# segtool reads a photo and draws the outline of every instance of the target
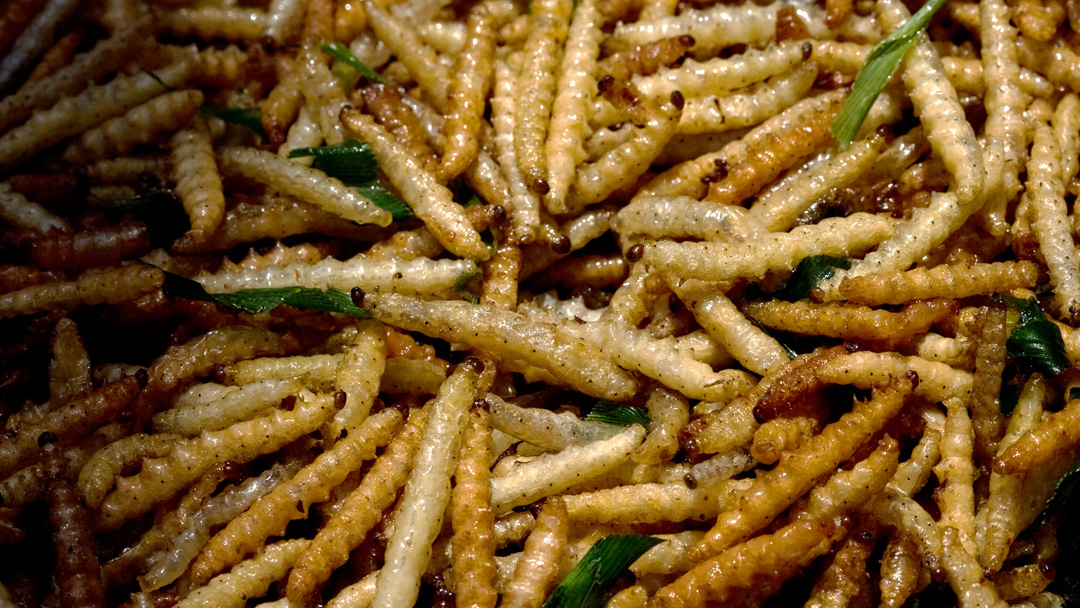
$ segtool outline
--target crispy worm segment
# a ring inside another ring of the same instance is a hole
[[[347,561],[351,551],[361,543],[382,517],[383,513],[397,497],[397,491],[406,481],[431,408],[425,408],[410,413],[407,423],[388,445],[361,482],[315,537],[310,546],[298,560],[288,579],[286,594],[291,601],[304,602],[330,577],[331,573]],[[372,581],[372,598],[374,595],[374,581]]]
[[[472,226],[461,206],[453,201],[452,194],[434,175],[422,167],[420,161],[411,155],[369,116],[348,108],[342,112],[341,118],[347,127],[358,134],[372,147],[380,166],[406,202],[445,248],[456,255],[475,260],[487,260],[492,253]]]
[[[567,35],[572,6],[568,0],[553,0],[549,2],[532,2],[533,13],[530,19],[531,28],[523,50],[523,63],[518,77],[514,135],[514,145],[519,168],[527,184],[542,195],[548,190],[546,160],[544,154],[544,146],[552,116],[552,104],[555,97],[558,80],[556,76]]]
[[[253,288],[282,288],[297,285],[321,289],[335,288],[347,292],[356,287],[365,290],[430,295],[449,294],[452,286],[462,275],[476,270],[476,264],[470,260],[417,258],[408,261],[395,257],[373,259],[363,256],[355,256],[349,260],[341,261],[330,257],[313,262],[298,260],[292,263],[257,269],[225,269],[213,274],[199,274],[194,278],[212,293],[229,292]]]
[[[346,393],[346,402],[344,406],[327,425],[324,431],[324,443],[328,440],[331,444],[343,434],[352,436],[368,416],[380,391],[380,384],[386,368],[387,350],[384,327],[379,322],[365,322],[360,325],[356,333],[347,345],[342,359],[337,368],[335,386]]]
[[[380,574],[375,598],[372,605],[377,608],[390,608],[414,604],[420,589],[420,579],[431,559],[433,542],[441,529],[445,509],[449,505],[451,496],[450,480],[458,458],[458,448],[468,420],[468,412],[477,395],[477,381],[484,365],[477,359],[469,358],[462,362],[444,384],[430,406],[431,411],[415,456],[413,468],[405,485],[400,506],[394,518],[394,529],[387,546],[385,564]]]
[[[746,391],[753,383],[753,377],[743,370],[729,369],[714,372],[711,366],[696,360],[688,352],[675,349],[675,338],[654,339],[648,330],[640,330],[617,321],[609,320],[583,324],[570,321],[561,327],[563,332],[580,338],[625,369],[637,371],[691,398],[713,401],[726,401]]]
[[[797,43],[783,42],[760,50],[753,48],[729,58],[716,58],[700,62],[689,57],[677,67],[663,67],[652,72],[633,71],[611,74],[617,77],[626,78],[636,74],[653,74],[635,77],[634,82],[641,92],[653,98],[669,95],[677,89],[688,99],[711,95],[719,95],[752,85],[773,76],[790,71],[807,59],[806,46]],[[632,54],[656,44],[666,44],[672,46],[672,54],[678,49],[684,49],[683,41],[692,45],[694,41],[685,37],[667,38],[627,52]],[[621,52],[605,58],[601,63],[602,68],[615,57],[622,56]]]
[[[304,384],[295,379],[282,380],[274,379],[265,379],[246,384],[209,401],[184,405],[175,404],[172,408],[154,414],[152,421],[154,429],[159,433],[170,433],[188,436],[196,436],[204,430],[219,430],[238,422],[252,418],[304,388]]]
[[[422,89],[426,99],[441,111],[447,103],[448,84],[451,80],[450,73],[446,66],[439,61],[436,51],[421,40],[414,23],[409,23],[384,9],[377,3],[370,0],[363,0],[363,7],[368,16],[370,26],[377,36],[406,68]]]
[[[1009,549],[1020,532],[1020,515],[1024,478],[1022,474],[1004,475],[991,471],[989,482],[989,494],[979,514],[979,521],[983,523],[980,561],[985,567],[998,572],[1007,558]],[[1035,374],[1025,383],[1009,421],[1007,430],[999,445],[999,453],[1003,453],[1036,425],[1043,413],[1043,404],[1047,395],[1047,383],[1041,375]]]
[[[1027,177],[1025,197],[1028,201],[1035,237],[1046,262],[1051,282],[1054,287],[1055,301],[1062,316],[1068,320],[1080,310],[1080,265],[1072,239],[1072,229],[1064,199],[1064,184],[1061,178],[1061,151],[1051,128],[1041,121],[1035,128],[1035,134],[1027,169]]]
[[[494,1],[477,3],[470,9],[466,25],[467,31],[466,44],[456,61],[454,73],[458,76],[450,83],[443,132],[446,144],[438,171],[439,180],[445,182],[457,176],[474,162],[479,148],[479,133],[485,107],[485,99],[492,86],[496,45],[496,27],[500,21],[493,12]]]
[[[42,150],[115,116],[119,115],[153,97],[183,84],[191,74],[194,62],[191,57],[185,57],[174,64],[151,73],[141,73],[131,76],[118,76],[104,85],[91,85],[77,95],[62,98],[50,108],[33,114],[29,120],[0,137],[0,170],[8,170]]]
[[[847,150],[836,152],[829,150],[766,188],[758,196],[749,210],[771,231],[787,231],[794,226],[799,216],[819,200],[834,191],[850,184],[871,171],[885,147],[887,138],[877,132],[853,143]]]
[[[118,479],[116,489],[107,496],[100,509],[101,524],[104,529],[115,529],[126,521],[150,510],[155,504],[168,499],[216,463],[232,460],[238,462],[247,462],[260,455],[276,451],[299,437],[317,430],[335,411],[333,396],[301,393],[293,411],[277,410],[265,416],[235,424],[220,431],[205,432],[198,437],[181,442],[165,457],[145,461],[138,474]]]
[[[728,205],[739,205],[759,192],[789,168],[818,152],[834,140],[828,128],[842,105],[841,99],[835,99],[833,104],[823,107],[821,113],[805,117],[793,131],[783,138],[775,137],[767,138],[756,146],[748,146],[746,160],[729,168],[725,167],[726,175],[708,187],[707,200]]]
[[[890,376],[902,376],[911,370],[919,375],[919,382],[915,389],[915,393],[936,402],[941,401],[953,396],[967,399],[972,389],[972,375],[968,372],[954,369],[945,364],[933,362],[914,356],[907,357],[894,353],[878,353],[865,351],[844,355],[823,365],[819,371],[820,378],[823,382],[858,386],[862,389],[886,382]]]
[[[374,458],[376,449],[387,442],[401,424],[401,414],[396,410],[388,409],[369,418],[349,435],[335,443],[333,448],[321,454],[294,477],[258,500],[242,515],[230,521],[226,527],[211,538],[191,567],[191,580],[197,585],[204,584],[217,573],[240,562],[247,554],[264,545],[267,538],[282,535],[290,521],[306,517],[310,505],[325,502],[333,488],[343,482],[348,473],[359,468],[363,462]]]
[[[649,417],[649,423],[647,429],[647,437],[638,450],[632,454],[633,461],[643,464],[658,464],[669,461],[678,451],[678,433],[689,421],[689,404],[686,398],[663,387],[655,386],[649,390],[646,400],[646,407]]]
[[[491,414],[484,409],[474,409],[470,417],[456,471],[451,504],[451,516],[453,531],[452,565],[454,573],[455,597],[456,605],[469,608],[494,608],[497,598],[493,583],[496,573],[495,557],[494,516],[491,506],[490,467],[493,459],[490,426]]]
[[[390,214],[342,183],[320,171],[299,165],[268,151],[236,146],[226,146],[218,150],[218,162],[222,172],[242,175],[289,195],[314,204],[328,211],[361,224],[371,223],[381,226],[388,226],[392,219]]]
[[[690,35],[695,41],[692,49],[695,55],[714,55],[723,48],[739,44],[746,44],[760,47],[771,41],[775,34],[776,14],[783,4],[776,2],[765,6],[750,5],[719,5],[706,9],[688,9],[675,16],[667,16],[646,22],[620,23],[611,36],[605,42],[605,49],[612,51],[626,50],[640,45],[675,36]]]
[[[856,252],[869,248],[889,237],[893,231],[893,224],[889,219],[876,215],[856,213],[844,218],[829,218],[817,224],[798,227],[787,233],[772,233],[761,238],[737,244],[703,243],[660,241],[644,244],[641,250],[631,249],[627,255],[631,261],[643,260],[661,272],[670,273],[681,278],[694,278],[706,281],[721,282],[742,278],[761,279],[770,271],[793,270],[802,258],[813,255],[849,256]]]
[[[22,194],[14,190],[8,181],[0,183],[0,219],[14,226],[30,228],[44,234],[54,231],[71,232],[71,226],[67,221],[47,210],[39,204],[29,200]]]
[[[109,444],[96,452],[86,461],[78,477],[78,486],[86,504],[94,509],[100,507],[106,495],[112,490],[115,479],[122,475],[124,469],[139,464],[143,459],[165,457],[182,438],[176,434],[162,433],[152,435],[137,433],[122,438]]]
[[[514,131],[518,109],[516,105],[517,81],[516,77],[519,60],[511,62],[496,60],[494,92],[491,101],[496,156],[508,188],[506,202],[511,224],[510,237],[524,243],[530,243],[536,238],[540,223],[540,196],[527,184],[517,162],[517,154],[514,144]],[[517,54],[510,59],[520,59]]]
[[[596,97],[597,61],[602,34],[600,10],[595,0],[587,0],[576,5],[570,27],[551,112],[551,120],[545,148],[546,177],[550,190],[544,197],[544,204],[551,214],[561,214],[568,211],[566,199],[573,183],[576,167],[586,159],[583,143],[586,136],[592,100]]]
[[[238,564],[229,572],[218,576],[205,585],[196,589],[177,605],[176,608],[242,608],[247,605],[248,598],[260,597],[265,594],[272,584],[285,575],[310,543],[306,538],[281,541],[264,547],[252,558]]]
[[[965,550],[972,555],[979,555],[975,542],[975,499],[973,485],[975,474],[973,459],[973,433],[967,407],[959,398],[949,398],[944,403],[947,411],[941,460],[934,469],[935,474],[942,484],[935,497],[941,511],[940,525],[953,527],[958,531]]]
[[[871,400],[857,403],[854,408],[835,423],[831,424],[797,451],[788,454],[770,471],[758,475],[752,488],[740,497],[737,507],[722,513],[704,540],[690,549],[687,554],[695,561],[706,559],[749,537],[752,533],[762,528],[813,486],[820,478],[834,470],[901,409],[918,381],[918,376],[912,373],[901,376],[894,376],[883,387],[875,387]]]
[[[78,94],[89,83],[96,81],[119,68],[129,60],[129,53],[140,44],[141,39],[146,35],[147,20],[141,19],[116,32],[113,36],[97,42],[92,49],[75,57],[70,64],[48,76],[25,84],[16,92],[0,100],[0,130],[5,130],[13,124],[20,124],[30,117],[34,110],[47,108],[65,96]]]
[[[729,353],[746,368],[754,373],[765,374],[775,370],[789,357],[777,340],[753,323],[722,293],[704,284],[685,280],[672,286],[674,291],[692,313],[700,325]]]
[[[636,424],[610,438],[596,441],[590,444],[570,446],[555,454],[544,454],[529,462],[517,466],[506,475],[492,479],[492,506],[496,513],[501,515],[516,507],[532,503],[539,499],[560,493],[577,483],[597,477],[614,469],[628,460],[633,450],[642,443],[645,433],[641,426]]]
[[[880,582],[881,608],[900,608],[921,584],[929,583],[929,573],[924,569],[918,546],[910,537],[899,530],[894,530],[881,559]]]
[[[185,342],[170,347],[152,363],[149,369],[149,382],[146,393],[155,398],[174,389],[187,379],[208,373],[218,364],[230,364],[239,360],[262,356],[285,354],[285,344],[281,336],[267,329],[247,326],[225,326],[194,337]]]
[[[987,113],[984,135],[988,144],[987,151],[999,146],[1002,158],[998,175],[988,173],[987,201],[982,212],[991,234],[1001,237],[1007,228],[1005,215],[1008,205],[1020,191],[1019,171],[1025,159],[1025,138],[1028,130],[1023,119],[1023,112],[1030,98],[1020,89],[1020,71],[1017,46],[1017,30],[1010,22],[1011,8],[1002,0],[990,0],[979,3],[981,50],[984,80],[986,84],[984,103]],[[986,161],[989,166],[992,160],[988,155]]]
[[[532,531],[526,540],[523,553],[517,564],[512,580],[508,583],[502,595],[501,608],[539,608],[556,582],[563,556],[567,550],[570,522],[566,506],[561,497],[551,497],[544,502]]]
[[[819,371],[822,366],[847,352],[846,346],[838,346],[792,360],[784,369],[783,373],[779,373],[772,377],[770,384],[761,392],[753,406],[754,417],[761,421],[768,421],[798,408],[801,399],[825,387],[827,383],[819,377]]]
[[[1044,418],[1032,429],[1026,432],[997,456],[993,463],[993,471],[998,474],[1009,475],[1027,472],[1053,461],[1058,457],[1068,452],[1080,442],[1080,398],[1068,401],[1063,409]]]
[[[153,142],[162,136],[176,131],[189,122],[203,102],[204,96],[200,90],[186,89],[162,94],[131,109],[121,116],[109,119],[100,125],[84,132],[63,151],[63,159],[75,166],[127,154],[138,145]]]
[[[869,592],[870,576],[867,570],[867,561],[874,549],[874,537],[871,533],[855,531],[848,536],[834,555],[832,562],[815,585],[805,606],[807,608],[826,608],[846,606],[857,599],[861,593]]]
[[[644,174],[674,135],[677,129],[685,101],[681,93],[673,92],[668,101],[656,102],[642,95],[634,89],[612,80],[603,92],[608,96],[626,97],[630,115],[635,118],[630,138],[598,159],[579,168],[567,200],[567,211],[579,212],[585,207],[602,201],[621,188],[631,185]]]
[[[196,117],[188,127],[176,133],[169,141],[171,170],[170,180],[176,184],[175,191],[188,216],[192,228],[182,237],[197,246],[205,242],[220,224],[225,212],[225,198],[209,131],[204,117]]]
[[[795,451],[809,440],[819,429],[821,425],[816,418],[805,416],[792,416],[775,418],[761,424],[755,432],[750,448],[751,456],[757,461],[763,464],[773,464],[779,461],[785,452]]]
[[[749,488],[751,482],[747,480],[725,480],[692,488],[683,483],[642,483],[563,496],[571,519],[576,523],[613,524],[645,524],[661,522],[706,521],[735,505],[738,496]]]
[[[943,526],[942,534],[944,551],[942,565],[946,573],[948,582],[957,596],[961,608],[1005,608],[1009,605],[1000,598],[994,585],[987,578],[975,557],[964,548],[961,532],[952,526]]]
[[[849,470],[839,470],[811,491],[805,501],[801,501],[793,510],[793,519],[815,519],[835,517],[849,513],[864,505],[887,486],[898,471],[899,445],[897,440],[885,435],[871,454],[857,463]]]
[[[491,411],[493,428],[533,445],[552,450],[561,450],[571,445],[583,445],[598,440],[610,438],[619,432],[619,428],[603,423],[581,419],[570,412],[556,413],[544,407],[523,407],[506,401],[496,395],[489,393],[484,396]]]
[[[975,350],[974,372],[971,398],[969,403],[975,440],[975,448],[981,459],[992,457],[998,450],[998,443],[1004,433],[1004,418],[1001,412],[999,397],[1007,356],[1006,343],[1008,335],[1006,311],[1002,305],[981,308],[976,316],[973,335],[977,343]]]
[[[5,92],[29,71],[32,63],[54,42],[62,25],[69,20],[79,7],[80,2],[73,0],[49,0],[22,31],[0,63],[0,90]]]
[[[738,595],[753,591],[753,587],[768,584],[770,589],[776,587],[815,558],[829,550],[836,525],[831,519],[798,521],[778,530],[775,534],[762,535],[735,546],[700,564],[674,582],[660,589],[647,605],[651,608],[703,607],[733,601]]]
[[[504,359],[518,359],[548,371],[561,381],[588,395],[618,401],[626,399],[637,392],[639,384],[635,378],[611,362],[594,348],[577,339],[567,335],[551,324],[531,321],[519,313],[494,309],[489,306],[450,301],[428,302],[398,294],[367,294],[363,305],[374,317],[387,324],[489,352]]]
[[[0,441],[0,478],[5,478],[24,466],[37,462],[41,457],[38,441],[39,435],[48,432],[56,436],[62,444],[72,444],[89,435],[98,427],[126,412],[140,391],[139,381],[135,377],[127,376],[119,380],[109,383],[50,412],[39,422],[26,424],[13,433],[7,433]]]
[[[49,509],[49,519],[53,533],[53,543],[56,555],[56,577],[58,582],[61,606],[87,608],[105,605],[105,586],[99,561],[94,549],[95,545],[90,527],[90,517],[78,491],[68,476],[69,465],[65,454],[55,440],[55,435],[48,434],[41,437],[47,443],[42,447],[44,471],[47,480],[45,496]]]
[[[49,402],[56,407],[92,390],[90,367],[90,359],[82,340],[75,322],[68,318],[64,318],[57,322],[52,342],[52,356],[49,366]]]
[[[1023,288],[1032,289],[1040,280],[1042,272],[1036,263],[1028,261],[1006,261],[986,263],[943,264],[931,267],[919,267],[909,270],[897,270],[869,273],[854,277],[846,277],[841,281],[838,289],[841,296],[849,302],[871,306],[903,304],[909,301],[937,298],[959,299],[977,295],[988,295],[994,293],[1008,293],[1014,289]]]
[[[762,146],[767,141],[775,137],[782,139],[803,123],[803,116],[821,112],[844,98],[844,91],[832,91],[800,101],[784,111],[766,120],[742,137],[726,145],[718,151],[701,155],[697,158],[680,163],[648,182],[634,198],[645,196],[688,196],[699,199],[708,192],[708,184],[702,179],[716,172],[717,165],[734,166],[746,159],[751,146]]]
[[[493,256],[483,267],[483,279],[481,285],[481,304],[489,305],[506,310],[512,309],[517,305],[518,297],[519,278],[523,262],[523,253],[521,249],[509,234],[503,234]]]
[[[778,330],[848,339],[861,339],[898,341],[926,332],[930,327],[954,314],[959,304],[952,300],[932,300],[911,302],[899,312],[875,309],[847,303],[814,304],[803,300],[792,302],[774,299],[769,301],[748,303],[743,308],[745,313],[767,327]]]
[[[693,237],[701,240],[734,243],[760,238],[770,232],[760,220],[742,207],[720,206],[686,196],[659,197],[637,196],[632,202],[619,210],[612,220],[612,229],[625,236],[640,236],[653,239],[664,237]]]

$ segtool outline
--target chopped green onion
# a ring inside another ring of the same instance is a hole
[[[601,400],[595,404],[591,411],[585,416],[585,420],[600,422],[626,427],[637,424],[647,427],[649,422],[648,414],[640,408],[629,406],[624,406],[605,400]]]
[[[1069,368],[1070,364],[1060,330],[1054,324],[1047,320],[1035,299],[1023,300],[1006,296],[994,295],[1019,313],[1017,323],[1006,341],[1007,354],[1020,364],[1034,369],[1052,377],[1059,375]]]
[[[321,50],[335,59],[347,65],[369,81],[380,84],[385,84],[385,80],[374,70],[362,62],[343,44],[336,42],[332,42],[321,45]]]
[[[199,110],[200,114],[214,116],[219,118],[227,123],[245,127],[253,131],[261,137],[265,139],[265,133],[262,127],[261,118],[260,114],[257,110],[245,108],[228,108],[216,106],[212,104],[204,103]]]
[[[232,293],[209,294],[199,283],[182,276],[167,272],[163,290],[167,296],[214,302],[226,307],[255,314],[272,310],[280,305],[299,309],[342,313],[364,319],[371,319],[370,315],[363,309],[355,306],[349,294],[334,288],[323,290],[298,286],[279,288],[267,288],[245,289]]]
[[[338,144],[320,147],[298,148],[289,152],[288,158],[314,156],[313,167],[340,180],[348,186],[355,187],[370,185],[377,177],[377,168],[375,156],[368,143],[358,140],[347,140]]]
[[[451,289],[464,299],[474,304],[480,304],[480,296],[468,290],[468,285],[472,282],[474,278],[478,277],[481,273],[480,269],[476,268],[475,269],[462,273],[455,281]]]
[[[642,554],[663,541],[649,536],[639,535],[614,535],[603,538],[595,544],[545,601],[542,608],[602,608],[610,598],[612,586]]]
[[[402,201],[387,190],[378,186],[368,185],[354,187],[360,194],[370,200],[377,206],[384,210],[390,212],[394,221],[403,221],[417,218],[410,208]]]
[[[905,53],[917,42],[922,31],[929,23],[933,15],[945,4],[945,0],[930,0],[899,28],[875,46],[867,58],[853,83],[851,93],[845,104],[832,123],[831,130],[834,138],[839,142],[842,149],[846,149],[850,145],[874,102],[892,77]]]
[[[852,265],[848,259],[823,255],[815,255],[802,259],[796,269],[785,283],[773,293],[776,297],[783,300],[793,302],[807,298],[812,288],[822,281],[832,277],[836,268],[848,269]]]

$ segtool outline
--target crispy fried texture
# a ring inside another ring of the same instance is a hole
[[[549,591],[554,587],[562,558],[567,549],[569,530],[569,519],[566,506],[560,497],[551,497],[544,502],[532,531],[526,540],[523,554],[516,567],[513,578],[507,585],[502,597],[502,606],[506,608],[539,608]]]
[[[493,583],[496,573],[495,557],[494,516],[491,506],[490,466],[493,456],[491,452],[490,413],[482,409],[473,409],[463,442],[463,446],[455,474],[455,485],[452,496],[451,517],[454,532],[453,541],[452,565],[454,572],[456,605],[473,608],[494,608],[497,598]]]
[[[671,584],[661,588],[647,605],[651,608],[706,606],[711,603],[731,601],[737,593],[751,591],[755,585],[769,584],[777,585],[795,573],[801,566],[829,549],[836,526],[832,519],[800,521],[785,527],[773,534],[762,535],[735,546],[714,557],[703,562]]]
[[[850,340],[871,340],[900,341],[925,332],[934,324],[955,313],[958,304],[950,300],[932,300],[912,302],[896,313],[889,311],[864,307],[848,303],[840,304],[816,304],[805,301],[789,302],[774,300],[750,303],[744,306],[745,312],[764,325],[774,329],[843,338]]]
[[[870,401],[856,403],[854,410],[843,416],[839,421],[828,426],[798,451],[787,454],[776,467],[756,478],[754,486],[740,497],[737,508],[723,512],[704,540],[689,551],[690,558],[700,562],[747,538],[755,531],[764,526],[808,490],[825,474],[833,470],[846,459],[865,441],[901,409],[918,380],[915,374],[899,377],[892,377],[886,385],[875,390]]]

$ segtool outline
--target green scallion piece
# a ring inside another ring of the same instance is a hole
[[[1035,299],[1024,300],[998,295],[1008,306],[1019,313],[1016,325],[1006,341],[1007,354],[1021,365],[1034,369],[1051,377],[1058,376],[1071,366],[1060,330],[1054,324],[1047,320]]]
[[[792,302],[808,298],[811,289],[821,281],[831,278],[835,272],[836,268],[848,269],[852,265],[848,259],[823,255],[816,255],[803,258],[788,280],[778,289],[773,293],[777,298]]]
[[[280,288],[267,288],[245,289],[232,293],[211,294],[204,289],[201,284],[182,276],[167,272],[163,290],[167,296],[214,302],[226,307],[255,314],[272,310],[280,305],[299,309],[341,313],[364,319],[372,318],[367,312],[353,303],[350,295],[338,289],[332,288],[325,290],[295,286]]]
[[[343,44],[336,42],[332,42],[321,45],[321,50],[335,59],[347,65],[369,81],[380,84],[385,84],[385,80],[374,70],[362,62]]]
[[[601,400],[595,404],[591,411],[585,416],[585,420],[605,423],[625,427],[635,424],[639,424],[647,428],[649,421],[647,413],[640,408],[629,406],[624,406],[605,400]]]
[[[338,144],[327,146],[295,149],[289,152],[288,158],[314,157],[313,167],[341,181],[349,187],[369,186],[377,177],[377,166],[374,154],[367,143],[359,140],[347,140]]]
[[[468,290],[468,285],[477,277],[481,274],[480,268],[478,268],[462,273],[455,281],[451,289],[462,298],[474,304],[480,304],[480,296]]]
[[[354,187],[360,194],[370,200],[377,206],[384,210],[390,212],[394,221],[403,221],[417,218],[410,207],[386,189],[378,186],[367,185]]]
[[[851,93],[845,104],[832,123],[831,132],[834,138],[839,142],[842,149],[846,149],[854,139],[872,105],[892,77],[905,53],[917,42],[922,31],[926,28],[934,14],[945,4],[945,0],[930,0],[899,28],[875,46],[867,58],[853,83]]]
[[[649,536],[639,535],[614,535],[603,538],[595,544],[545,601],[542,608],[602,608],[610,598],[612,586],[642,554],[663,541]]]

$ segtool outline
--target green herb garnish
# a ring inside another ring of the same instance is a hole
[[[261,137],[265,139],[265,133],[262,127],[261,116],[257,110],[245,108],[229,108],[216,106],[212,104],[203,104],[198,111],[202,114],[214,116],[222,120],[227,123],[245,127],[253,131]]]
[[[842,149],[846,149],[850,145],[874,102],[892,77],[904,55],[918,40],[922,30],[926,28],[934,14],[945,4],[945,0],[930,0],[899,28],[874,47],[859,72],[852,86],[851,93],[841,110],[833,121],[831,128],[832,135],[839,142]]]
[[[280,305],[299,309],[341,313],[364,319],[371,319],[370,315],[363,309],[355,306],[349,294],[338,289],[332,288],[325,290],[296,286],[277,288],[242,289],[234,293],[210,294],[197,282],[182,276],[167,272],[163,290],[167,296],[214,302],[226,307],[255,314],[272,310]]]
[[[380,84],[385,84],[385,80],[374,70],[359,60],[345,45],[335,42],[332,42],[321,45],[321,50],[335,59],[347,65],[369,81]]]
[[[414,212],[402,201],[387,190],[380,186],[359,186],[355,188],[360,194],[370,200],[377,206],[384,210],[390,212],[394,221],[403,221],[417,218]]]
[[[347,140],[338,144],[320,147],[299,148],[289,151],[288,158],[294,158],[310,156],[314,157],[313,167],[341,181],[349,187],[369,186],[377,177],[377,168],[375,156],[368,143],[358,140]]]
[[[956,602],[956,597],[950,586],[946,583],[935,583],[930,584],[924,589],[918,593],[912,596],[903,604],[903,608],[936,608],[942,606],[954,605]]]
[[[1023,300],[1006,296],[994,295],[1004,301],[1009,308],[1019,313],[1017,323],[1008,338],[1006,344],[1007,354],[1021,365],[1034,369],[1052,377],[1059,375],[1069,368],[1070,364],[1060,330],[1054,324],[1047,320],[1035,299]]]
[[[792,302],[808,298],[812,288],[822,281],[832,277],[836,268],[848,269],[852,265],[849,259],[823,255],[816,255],[803,258],[788,280],[774,292],[774,296],[783,300]]]
[[[381,208],[391,213],[394,222],[415,219],[415,214],[406,204],[390,192],[377,184],[377,167],[375,155],[367,143],[359,140],[347,140],[338,144],[328,146],[293,149],[287,156],[291,158],[314,156],[313,167],[341,181]]]
[[[480,296],[468,290],[468,286],[476,277],[480,276],[481,272],[479,268],[474,269],[463,273],[456,279],[451,289],[462,298],[474,304],[480,304]]]
[[[647,413],[640,408],[629,406],[623,406],[610,401],[602,400],[597,402],[590,412],[585,416],[584,420],[600,422],[626,427],[637,424],[647,428],[649,421]]]
[[[545,601],[542,608],[602,608],[610,598],[612,586],[639,557],[654,546],[664,541],[645,535],[614,535],[603,538],[595,544]]]

